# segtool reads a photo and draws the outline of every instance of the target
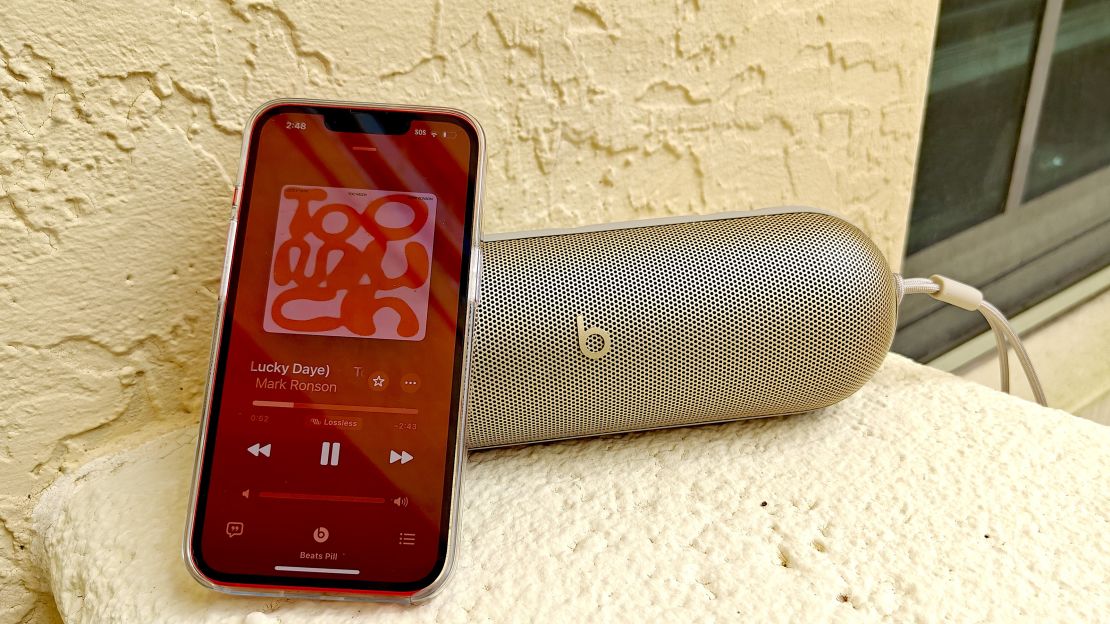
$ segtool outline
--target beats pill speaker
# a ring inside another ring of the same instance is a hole
[[[469,449],[804,412],[834,404],[858,390],[880,366],[893,340],[899,298],[895,276],[877,247],[859,229],[829,212],[794,207],[693,217],[648,220],[582,228],[488,236],[482,243],[482,279],[474,323],[466,439]]]

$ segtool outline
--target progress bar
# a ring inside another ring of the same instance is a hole
[[[309,409],[335,411],[342,411],[397,414],[417,414],[419,410],[412,408],[384,407],[316,403],[298,402],[272,401],[256,400],[251,403],[257,407],[264,407],[298,409]]]
[[[378,504],[384,503],[386,499],[379,497],[370,497],[343,495],[335,495],[304,493],[262,491],[257,495],[261,498],[266,498],[292,500],[307,500],[320,501],[343,502],[365,503]]]
[[[328,574],[358,575],[360,571],[356,569],[325,568],[294,566],[284,566],[278,565],[273,567],[276,571],[293,572],[323,573]]]

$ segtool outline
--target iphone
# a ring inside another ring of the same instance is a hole
[[[480,126],[467,114],[449,109],[281,99],[263,105],[248,122],[231,216],[184,546],[186,565],[195,578],[208,587],[238,594],[413,601],[428,597],[443,583],[452,566],[463,454],[462,448],[471,319],[479,282],[479,207],[484,149]]]

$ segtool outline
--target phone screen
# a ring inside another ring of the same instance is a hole
[[[452,114],[335,108],[284,104],[263,112],[252,126],[230,267],[190,544],[195,568],[214,583],[403,592],[422,589],[440,574],[446,560],[456,462],[457,432],[479,151],[479,135],[469,122]]]

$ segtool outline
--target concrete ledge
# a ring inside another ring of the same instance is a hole
[[[240,622],[251,623],[558,620],[881,621],[1097,621],[1110,611],[1110,429],[890,356],[872,383],[840,405],[810,415],[473,453],[465,483],[460,564],[442,595],[420,607],[227,597],[202,588],[187,575],[179,553],[195,431],[193,427],[88,466],[51,487],[35,511],[38,546],[60,610],[67,622]]]

